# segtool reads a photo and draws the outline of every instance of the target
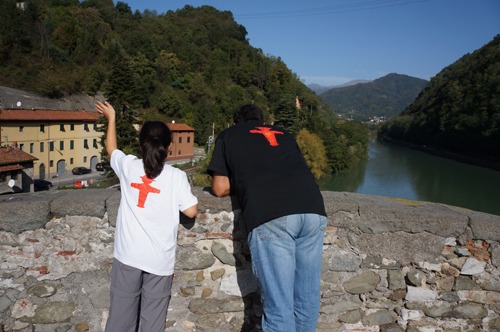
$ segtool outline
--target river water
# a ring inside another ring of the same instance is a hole
[[[354,169],[323,178],[319,183],[321,190],[354,192],[359,193],[449,204],[474,210],[500,215],[500,172],[485,168],[467,164],[436,156],[423,152],[387,143],[372,141],[369,146],[367,161]]]

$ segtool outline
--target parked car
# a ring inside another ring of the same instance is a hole
[[[34,182],[34,190],[37,191],[43,191],[48,190],[53,186],[52,182],[46,180],[40,179],[35,179]]]
[[[99,171],[107,171],[110,167],[109,163],[105,162],[100,162],[96,164],[96,170]]]
[[[76,167],[72,169],[72,174],[76,175],[80,175],[87,174],[92,172],[91,169],[84,167]]]

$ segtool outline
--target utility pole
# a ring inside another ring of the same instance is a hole
[[[214,124],[213,122],[212,129],[212,134],[213,135],[209,136],[208,141],[208,151],[210,151],[210,147],[214,140]]]

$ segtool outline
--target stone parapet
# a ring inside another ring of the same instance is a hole
[[[328,215],[328,225],[324,240],[320,317],[316,331],[500,331],[500,217],[441,204],[341,192],[323,192]],[[114,227],[121,193],[116,189],[80,189],[0,196],[0,331],[102,331],[108,314],[110,271],[112,259]],[[251,272],[250,256],[242,227],[239,207],[233,198],[216,198],[203,188],[193,188],[199,200],[199,213],[196,220],[183,219],[179,229],[175,275],[166,331],[259,331],[259,322],[262,311],[258,286]]]

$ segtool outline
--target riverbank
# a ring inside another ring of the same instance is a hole
[[[437,156],[450,159],[461,162],[473,165],[487,168],[495,170],[500,172],[500,156],[497,157],[471,153],[459,153],[443,149],[436,146],[424,145],[417,144],[409,142],[398,140],[392,138],[387,136],[384,136],[379,138],[384,142],[413,149],[431,154]]]
[[[498,189],[500,185],[500,172],[486,167],[481,167],[434,155],[426,152],[395,144],[386,143],[380,140],[373,140],[369,142],[368,153],[368,160],[359,167],[321,179],[319,183],[321,190],[330,191],[351,192],[381,196],[405,198],[413,200],[447,204],[484,212],[500,215],[500,206],[498,202]]]

